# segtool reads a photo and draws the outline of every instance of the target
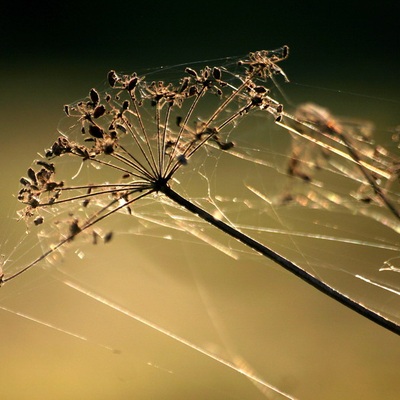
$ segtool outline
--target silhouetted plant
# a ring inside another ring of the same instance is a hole
[[[312,104],[302,105],[293,115],[286,112],[281,102],[272,97],[267,86],[277,74],[288,80],[278,63],[288,57],[288,46],[272,51],[258,51],[239,61],[233,70],[223,67],[205,67],[199,70],[187,66],[179,81],[152,80],[137,74],[125,75],[110,71],[108,75],[109,88],[103,94],[91,88],[88,98],[73,105],[65,106],[65,112],[74,130],[79,126],[81,138],[71,138],[67,132],[61,134],[45,153],[45,159],[37,161],[35,168],[29,168],[26,177],[21,178],[21,189],[17,197],[25,206],[19,216],[36,225],[46,224],[45,209],[55,209],[63,203],[79,204],[80,208],[87,210],[94,205],[93,210],[84,220],[74,214],[72,208],[67,221],[68,229],[61,239],[39,257],[12,275],[0,277],[2,283],[10,281],[31,268],[83,232],[91,231],[94,243],[101,238],[106,242],[111,239],[112,232],[105,233],[95,229],[98,222],[123,209],[130,213],[137,202],[144,198],[163,196],[280,265],[324,293],[371,320],[396,333],[400,333],[399,325],[338,291],[312,274],[223,220],[215,217],[192,201],[175,191],[173,179],[178,170],[185,168],[201,149],[211,146],[219,151],[232,152],[235,146],[226,133],[231,131],[239,121],[256,111],[267,113],[275,123],[294,135],[292,155],[287,168],[290,175],[309,182],[313,180],[313,172],[324,163],[329,163],[329,154],[334,153],[353,164],[355,168],[341,171],[359,184],[358,201],[363,207],[368,206],[389,210],[391,217],[370,215],[398,232],[399,213],[397,209],[398,196],[390,190],[390,185],[397,180],[399,160],[384,149],[375,145],[369,138],[358,136],[338,123],[326,110]],[[57,179],[58,160],[70,157],[91,168],[102,167],[102,171],[112,172],[113,181],[72,185],[65,181]],[[206,119],[196,114],[200,104],[210,104],[214,107]],[[301,201],[297,195],[289,194],[281,202]],[[311,150],[313,157],[304,155]]]

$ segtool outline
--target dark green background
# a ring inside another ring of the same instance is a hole
[[[70,103],[85,94],[88,86],[96,86],[110,69],[131,72],[145,68],[232,56],[241,56],[255,50],[276,48],[285,44],[290,47],[290,56],[283,66],[288,76],[295,85],[289,92],[295,102],[299,102],[307,86],[325,89],[313,94],[319,101],[332,95],[336,104],[343,103],[337,93],[356,93],[361,96],[384,99],[392,114],[397,113],[397,104],[400,81],[398,77],[400,66],[398,20],[400,5],[395,1],[368,2],[356,1],[319,2],[315,1],[194,2],[172,1],[152,2],[148,1],[90,2],[67,1],[63,2],[42,1],[26,2],[8,2],[0,14],[0,57],[1,89],[4,94],[1,105],[3,112],[21,107],[26,114],[45,97],[54,97],[64,92],[62,103]],[[61,105],[54,100],[47,110],[40,111],[49,117],[57,112],[61,115]],[[364,112],[354,99],[350,99],[355,116]],[[338,112],[343,115],[348,113],[339,107]],[[387,121],[389,126],[397,121]]]
[[[14,68],[23,68],[26,72],[34,64],[42,65],[67,62],[90,66],[94,72],[110,68],[122,69],[152,66],[242,54],[259,49],[270,49],[286,44],[291,47],[292,57],[286,68],[300,80],[311,79],[317,75],[331,76],[345,81],[350,80],[375,87],[388,80],[396,80],[399,65],[398,30],[399,3],[395,1],[365,2],[360,1],[334,2],[301,1],[205,2],[163,1],[76,2],[28,1],[22,2],[8,2],[1,12],[1,66],[4,71]]]

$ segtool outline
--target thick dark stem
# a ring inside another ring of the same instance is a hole
[[[344,295],[306,271],[282,256],[260,243],[222,221],[215,218],[210,214],[181,196],[167,185],[164,185],[158,189],[170,199],[227,234],[251,248],[266,257],[272,260],[301,279],[320,291],[330,297],[375,323],[400,336],[400,325],[367,308],[361,304]]]

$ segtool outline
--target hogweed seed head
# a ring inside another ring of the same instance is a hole
[[[271,95],[268,84],[277,74],[289,81],[278,63],[288,58],[289,48],[284,46],[276,51],[256,51],[238,62],[239,71],[220,66],[184,69],[179,79],[172,81],[151,78],[135,73],[127,75],[109,71],[107,78],[110,87],[105,94],[91,88],[86,99],[63,107],[70,125],[45,152],[46,160],[37,160],[34,167],[29,168],[25,177],[20,179],[21,187],[17,198],[26,206],[19,214],[22,219],[33,222],[36,227],[46,225],[45,211],[58,217],[53,224],[66,227],[59,240],[40,256],[14,274],[6,278],[0,264],[0,284],[13,279],[31,268],[83,232],[90,230],[92,243],[97,245],[100,237],[105,244],[113,238],[112,230],[104,234],[97,224],[113,214],[124,210],[130,216],[136,202],[158,192],[166,198],[290,271],[314,287],[361,314],[396,333],[400,333],[400,326],[339,292],[311,273],[204,210],[172,189],[173,179],[178,170],[185,168],[193,157],[206,147],[229,152],[235,145],[229,135],[239,121],[256,111],[272,116],[273,121],[297,138],[304,139],[321,150],[322,158],[328,159],[333,153],[354,164],[359,174],[353,176],[353,170],[340,167],[340,172],[374,193],[358,197],[361,204],[384,206],[395,218],[395,222],[386,216],[374,218],[398,232],[400,215],[397,209],[397,195],[390,194],[389,185],[399,177],[399,159],[383,149],[379,148],[361,134],[361,140],[355,138],[323,108],[311,104],[301,105],[293,115],[286,112],[282,104]],[[308,156],[302,141],[300,145],[294,138],[292,152],[287,167],[287,175],[293,179],[300,178],[310,184],[313,179],[312,173],[320,167],[320,161]],[[56,178],[64,163],[59,162],[61,158],[80,167],[70,180]],[[304,205],[309,204],[313,196],[309,194],[301,198],[291,194],[284,194],[281,205],[296,201]],[[81,183],[77,183],[83,169],[99,172],[97,182],[89,182],[83,178]],[[206,116],[197,112],[202,103],[213,106]],[[334,201],[348,205],[335,194]],[[67,212],[61,215],[62,205],[68,206]]]
[[[17,197],[26,207],[19,212],[20,218],[33,222],[33,226],[45,226],[48,220],[45,216],[45,211],[57,215],[61,206],[70,204],[66,231],[56,248],[73,240],[76,236],[107,216],[124,209],[130,213],[133,203],[155,192],[163,192],[176,172],[187,165],[195,154],[208,144],[226,152],[234,147],[234,143],[223,137],[236,123],[254,110],[265,110],[276,119],[282,109],[279,102],[269,97],[268,78],[276,74],[286,75],[276,64],[287,57],[288,51],[286,46],[276,51],[250,53],[248,58],[238,62],[242,67],[239,73],[220,66],[206,66],[200,69],[189,67],[183,69],[181,77],[171,82],[159,79],[149,79],[139,74],[119,74],[113,70],[109,72],[107,78],[109,88],[105,94],[92,87],[86,99],[64,107],[69,126],[45,152],[46,159],[37,160],[34,166],[27,170],[27,176],[20,179],[22,186]],[[103,181],[72,184],[77,179],[83,166],[89,169],[101,168],[112,175]],[[59,160],[67,157],[81,165],[71,180],[57,180]],[[215,107],[207,119],[196,114],[200,104],[207,104],[211,100]],[[75,215],[74,207],[83,208],[87,215],[86,219]],[[112,234],[104,236],[104,242],[108,242]]]
[[[291,116],[271,94],[269,83],[279,74],[287,81],[286,75],[278,64],[289,56],[288,46],[273,51],[256,51],[239,61],[235,67],[219,66],[185,67],[177,79],[169,81],[149,73],[147,77],[139,74],[119,74],[112,70],[107,77],[109,87],[105,93],[91,88],[86,99],[64,107],[68,126],[45,152],[46,159],[36,161],[20,181],[22,186],[17,199],[26,205],[19,216],[37,226],[45,226],[51,218],[45,218],[45,211],[57,215],[63,204],[71,208],[72,215],[67,215],[69,230],[62,238],[71,239],[114,212],[125,210],[130,214],[134,203],[156,192],[165,192],[177,171],[187,167],[193,157],[206,147],[234,153],[235,142],[230,139],[230,133],[240,121],[256,111],[266,113],[280,126],[291,132],[295,138],[308,139],[308,149],[316,145],[322,154],[315,159],[298,140],[293,140],[293,150],[287,166],[288,175],[309,182],[313,179],[313,169],[320,167],[323,158],[333,153],[353,162],[365,176],[356,178],[376,193],[368,199],[383,203],[398,216],[383,182],[392,183],[399,171],[397,158],[383,152],[366,140],[358,150],[339,123],[327,110],[311,104],[300,106]],[[73,165],[78,164],[78,171],[69,179],[58,179],[60,167],[67,163]],[[89,171],[100,170],[95,181],[79,180],[82,169]],[[84,210],[85,217],[74,215],[74,207]],[[384,159],[384,167],[378,164]],[[297,197],[292,194],[285,199]],[[203,104],[208,111],[201,110]],[[374,159],[367,155],[374,153]]]

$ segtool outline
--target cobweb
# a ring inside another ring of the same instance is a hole
[[[191,398],[310,398],[310,377],[298,367],[321,362],[315,345],[305,345],[304,338],[318,342],[318,334],[312,331],[316,318],[331,327],[336,312],[323,296],[287,275],[281,268],[170,200],[162,193],[146,193],[146,185],[136,192],[137,202],[125,193],[129,180],[125,172],[85,157],[64,156],[57,159],[52,190],[45,192],[50,207],[33,207],[24,191],[20,197],[30,206],[21,213],[18,224],[11,218],[4,223],[2,270],[4,277],[17,276],[1,288],[0,302],[3,318],[16,318],[24,329],[40,328],[44,337],[53,336],[66,346],[65,354],[74,354],[70,362],[65,358],[65,370],[76,368],[83,356],[87,359],[77,371],[66,374],[77,386],[64,392],[67,399],[78,393],[92,397],[102,390],[148,398],[174,398],[184,393]],[[277,252],[347,296],[399,324],[400,263],[398,237],[397,129],[374,127],[370,121],[339,117],[314,101],[293,105],[286,98],[288,82],[281,68],[277,67],[267,78],[269,109],[246,110],[200,147],[194,158],[171,142],[169,150],[180,163],[171,180],[171,187],[203,210]],[[206,71],[206,65],[219,67],[211,73],[233,92],[244,81],[242,57],[189,64],[190,71]],[[224,98],[215,90],[200,101],[184,130],[190,147],[203,139],[202,126]],[[77,111],[87,99],[67,107],[67,115],[59,125],[60,136],[81,144],[84,138],[105,139],[98,131],[87,134],[88,127]],[[150,91],[152,82],[181,84],[186,65],[139,72]],[[325,360],[316,390],[333,393],[330,378],[346,394],[355,383],[337,380]],[[23,382],[37,381],[46,386],[46,392],[62,398],[57,386],[66,382],[59,371],[45,380],[38,370]],[[22,185],[31,186],[39,169],[53,173],[53,154],[34,162]],[[224,122],[244,107],[249,97],[238,95],[217,117]],[[146,105],[144,97],[140,115],[148,131],[158,123],[153,105]],[[89,94],[89,102],[96,103],[96,97],[108,96],[107,82]],[[183,104],[170,118],[178,129],[187,110]],[[103,210],[113,210],[112,215],[82,229]],[[340,331],[373,329],[370,325],[341,326]],[[15,355],[15,363],[9,363],[10,377],[23,365]],[[49,253],[24,274],[18,275],[29,262]],[[76,188],[73,200],[61,202],[69,188]],[[302,296],[315,303],[310,317]],[[97,359],[96,376],[84,373]],[[360,358],[346,358],[349,366],[359,365]],[[380,384],[363,384],[366,393]],[[18,391],[14,383],[9,389],[10,399]],[[332,338],[325,332],[323,348]],[[122,97],[114,102],[124,108]],[[48,144],[61,143],[55,137]],[[130,147],[129,137],[122,144]]]

